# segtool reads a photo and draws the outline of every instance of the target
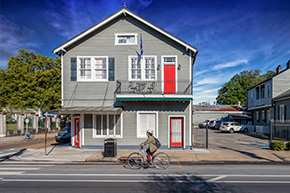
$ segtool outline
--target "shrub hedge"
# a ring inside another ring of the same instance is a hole
[[[284,141],[275,141],[271,143],[271,150],[278,151],[283,151],[285,149],[285,145]]]

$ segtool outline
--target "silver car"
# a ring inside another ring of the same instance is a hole
[[[229,133],[239,132],[241,130],[242,126],[240,123],[236,122],[223,122],[220,128],[221,132],[231,132]]]

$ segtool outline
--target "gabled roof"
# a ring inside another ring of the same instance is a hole
[[[282,93],[274,98],[273,97],[273,101],[282,100],[288,98],[290,98],[290,89]]]
[[[126,16],[130,16],[134,18],[144,24],[150,27],[160,33],[166,36],[176,42],[185,47],[186,50],[190,50],[195,53],[197,53],[198,52],[196,48],[180,39],[171,34],[148,21],[144,19],[138,15],[129,10],[124,6],[121,9],[105,19],[101,21],[95,25],[76,36],[54,49],[52,52],[59,55],[61,52],[65,52],[65,50],[67,47],[80,40],[91,33],[92,32],[98,29],[106,24],[111,21],[122,15]]]

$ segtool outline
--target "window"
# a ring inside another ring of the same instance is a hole
[[[270,92],[271,94],[270,89],[270,85],[267,85],[267,95],[269,99],[270,97]]]
[[[254,97],[253,92],[251,89],[250,94],[250,101],[252,102]]]
[[[256,111],[256,121],[259,122],[259,111]]]
[[[278,112],[279,110],[278,114],[279,118],[280,121],[284,121],[285,119],[285,105],[279,105],[279,109]]]
[[[134,56],[129,56],[129,80],[156,80],[156,72],[157,70],[156,59],[157,61],[156,56],[143,56],[142,58]]]
[[[262,85],[261,88],[261,98],[265,98],[265,85]]]
[[[262,113],[262,121],[265,121],[265,111],[260,112]]]
[[[266,118],[266,122],[269,123],[270,121],[270,110],[265,111],[267,112]]]
[[[259,97],[259,87],[256,87],[256,98],[258,101]]]
[[[146,132],[148,129],[153,130],[153,135],[157,137],[158,131],[158,113],[156,112],[137,112],[137,138],[147,138],[146,133]]]
[[[115,45],[137,45],[137,33],[120,33],[114,34],[115,36]]]
[[[94,115],[95,123],[95,130],[94,135],[97,137],[122,137],[121,134],[121,115],[117,114],[103,114],[99,115]]]
[[[79,56],[77,60],[78,69],[77,78],[78,81],[107,81],[108,79],[108,57],[106,56]]]

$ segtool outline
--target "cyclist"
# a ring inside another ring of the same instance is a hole
[[[156,145],[155,138],[153,136],[153,132],[152,130],[148,130],[147,129],[146,134],[148,138],[145,142],[144,142],[139,145],[144,146],[149,145],[148,149],[146,150],[147,156],[147,160],[149,164],[151,160],[151,156],[153,156],[153,155],[157,150],[158,149]]]

